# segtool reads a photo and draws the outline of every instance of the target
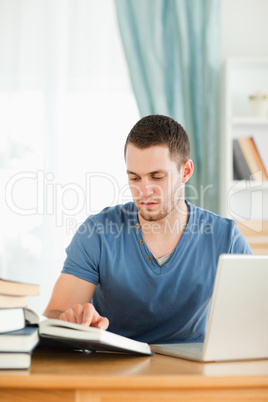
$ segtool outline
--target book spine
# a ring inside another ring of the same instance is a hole
[[[268,175],[265,168],[260,155],[257,148],[253,137],[250,138],[250,139],[253,152],[254,152],[255,156],[256,159],[260,169],[262,172],[262,179],[266,181],[268,180]]]
[[[250,171],[248,167],[247,163],[242,152],[237,139],[233,139],[233,170],[234,180],[251,180]]]
[[[262,170],[261,170],[257,160],[256,157],[252,144],[251,139],[246,137],[240,137],[239,139],[238,137],[238,142],[245,159],[251,174],[254,180],[259,181],[261,182],[263,179]]]

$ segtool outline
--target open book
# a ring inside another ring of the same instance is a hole
[[[25,310],[25,317],[28,322],[32,324],[38,324],[39,330],[40,343],[49,346],[54,346],[94,351],[107,351],[139,354],[146,355],[151,355],[153,354],[148,344],[143,342],[136,341],[126,337],[104,330],[92,327],[86,327],[79,324],[71,323],[56,319],[48,319],[45,317],[38,318],[31,310]]]

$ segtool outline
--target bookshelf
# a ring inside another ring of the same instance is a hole
[[[255,135],[268,137],[268,115],[261,117],[252,116],[251,113],[248,99],[250,94],[260,90],[268,95],[268,58],[238,58],[232,57],[227,59],[225,64],[224,85],[224,100],[221,144],[221,148],[220,152],[221,156],[221,204],[220,206],[222,215],[236,220],[246,227],[251,227],[253,221],[255,229],[261,234],[264,221],[268,221],[268,181],[242,180],[234,180],[233,169],[233,140],[242,137],[250,137]],[[268,157],[268,147],[266,153]]]

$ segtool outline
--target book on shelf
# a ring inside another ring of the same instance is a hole
[[[259,152],[256,146],[256,140],[252,137],[250,137],[250,141],[252,149],[252,151],[254,155],[257,162],[259,168],[262,174],[262,180],[267,181],[268,179],[268,177],[267,172],[261,157]],[[268,148],[267,151],[268,153]]]
[[[246,169],[244,165],[246,163],[250,174],[250,178],[254,180],[262,182],[268,180],[268,177],[261,158],[255,145],[253,137],[240,137],[235,141],[233,141],[234,160],[234,176],[239,177],[243,176],[243,179],[246,179],[247,174],[246,173]],[[243,175],[241,171],[243,165]],[[239,168],[236,167],[239,166]]]
[[[266,173],[268,176],[268,134],[267,132],[265,133],[255,133],[253,136],[253,140],[257,150],[260,157]]]
[[[246,160],[240,147],[237,139],[233,139],[233,160],[234,180],[251,180],[251,173],[247,164]]]

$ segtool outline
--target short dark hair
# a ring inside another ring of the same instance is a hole
[[[141,149],[145,149],[157,145],[164,145],[168,147],[171,159],[177,161],[179,169],[190,157],[190,142],[187,134],[181,125],[173,119],[167,116],[159,115],[149,115],[144,117],[137,122],[131,130],[127,137],[124,149],[125,157],[127,146],[130,143]]]

